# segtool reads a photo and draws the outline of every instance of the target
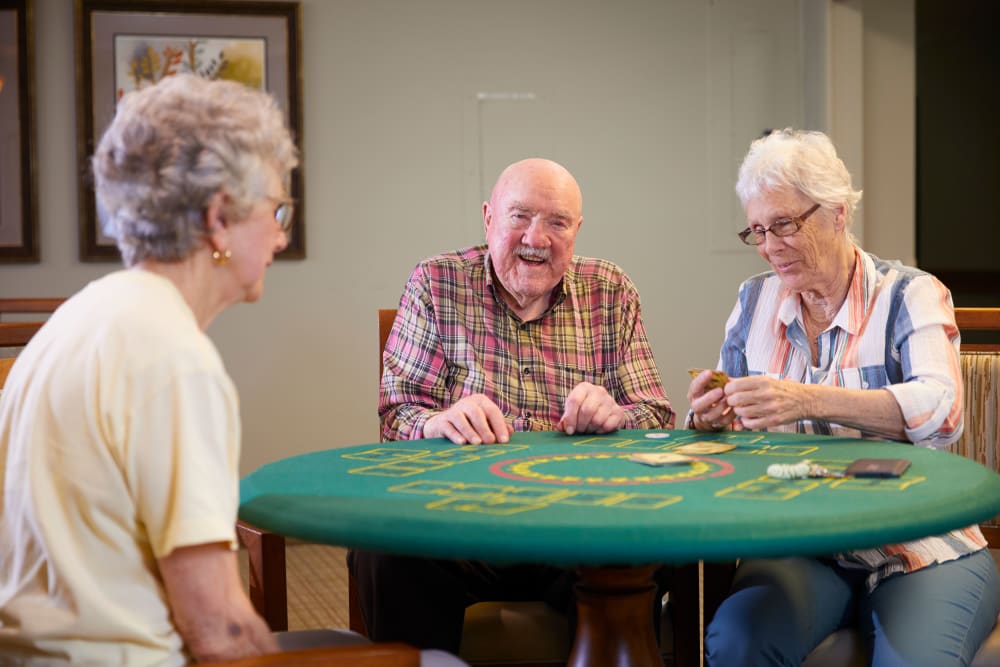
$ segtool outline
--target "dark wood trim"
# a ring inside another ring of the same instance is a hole
[[[242,521],[238,521],[236,526],[238,541],[247,548],[249,567],[249,596],[254,607],[262,616],[272,631],[284,631],[288,629],[285,547],[284,537],[258,528]]]
[[[65,298],[0,298],[0,315],[11,313],[39,313],[43,312],[48,313],[52,312],[65,301]]]
[[[973,307],[968,308],[955,308],[956,324],[960,330],[1000,330],[1000,307]]]
[[[26,345],[32,336],[40,329],[44,322],[0,322],[0,347],[20,347]]]

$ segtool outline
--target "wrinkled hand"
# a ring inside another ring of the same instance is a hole
[[[423,434],[425,438],[444,437],[456,444],[483,444],[506,443],[513,432],[513,427],[505,421],[503,413],[495,403],[483,394],[474,394],[461,399],[445,411],[428,419],[423,428]]]
[[[575,433],[607,433],[621,428],[625,421],[625,411],[616,402],[604,387],[581,381],[567,396],[563,414],[556,425],[557,429],[571,435]]]
[[[687,398],[694,415],[693,426],[699,430],[719,430],[728,428],[734,420],[736,415],[727,400],[725,389],[721,387],[709,388],[709,383],[712,377],[712,371],[708,368],[692,379],[687,394]],[[730,386],[734,380],[730,380],[726,387]]]
[[[726,400],[746,428],[751,429],[760,429],[787,424],[810,416],[813,412],[810,408],[810,395],[808,386],[792,380],[777,379],[762,375],[733,379],[725,387]]]

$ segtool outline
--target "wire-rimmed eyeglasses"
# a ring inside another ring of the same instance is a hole
[[[821,207],[818,202],[800,216],[775,220],[768,228],[753,229],[749,227],[738,233],[740,240],[746,245],[756,246],[764,243],[767,231],[777,237],[787,237],[798,232],[807,218]]]

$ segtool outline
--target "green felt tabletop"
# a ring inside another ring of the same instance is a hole
[[[272,532],[316,542],[434,557],[479,559],[496,562],[548,562],[556,564],[632,564],[790,555],[818,555],[903,541],[970,525],[1000,512],[1000,476],[973,461],[950,453],[902,444],[780,433],[711,433],[675,430],[659,432],[621,431],[601,436],[569,436],[559,433],[515,433],[505,446],[460,446],[438,439],[350,446],[297,456],[266,465],[242,479],[240,518]],[[772,463],[793,464],[807,459],[839,472],[856,458],[907,458],[913,465],[897,479],[830,478],[785,480],[768,477],[765,469]],[[725,453],[693,455],[690,464],[651,467],[629,460],[630,454],[670,451],[683,444],[709,441],[737,445]]]

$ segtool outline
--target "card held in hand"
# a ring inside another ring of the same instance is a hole
[[[712,376],[709,381],[708,389],[720,388],[725,386],[729,379],[726,373],[720,370],[712,370]],[[704,369],[691,368],[693,369],[688,369],[689,376],[693,379],[699,375]]]

